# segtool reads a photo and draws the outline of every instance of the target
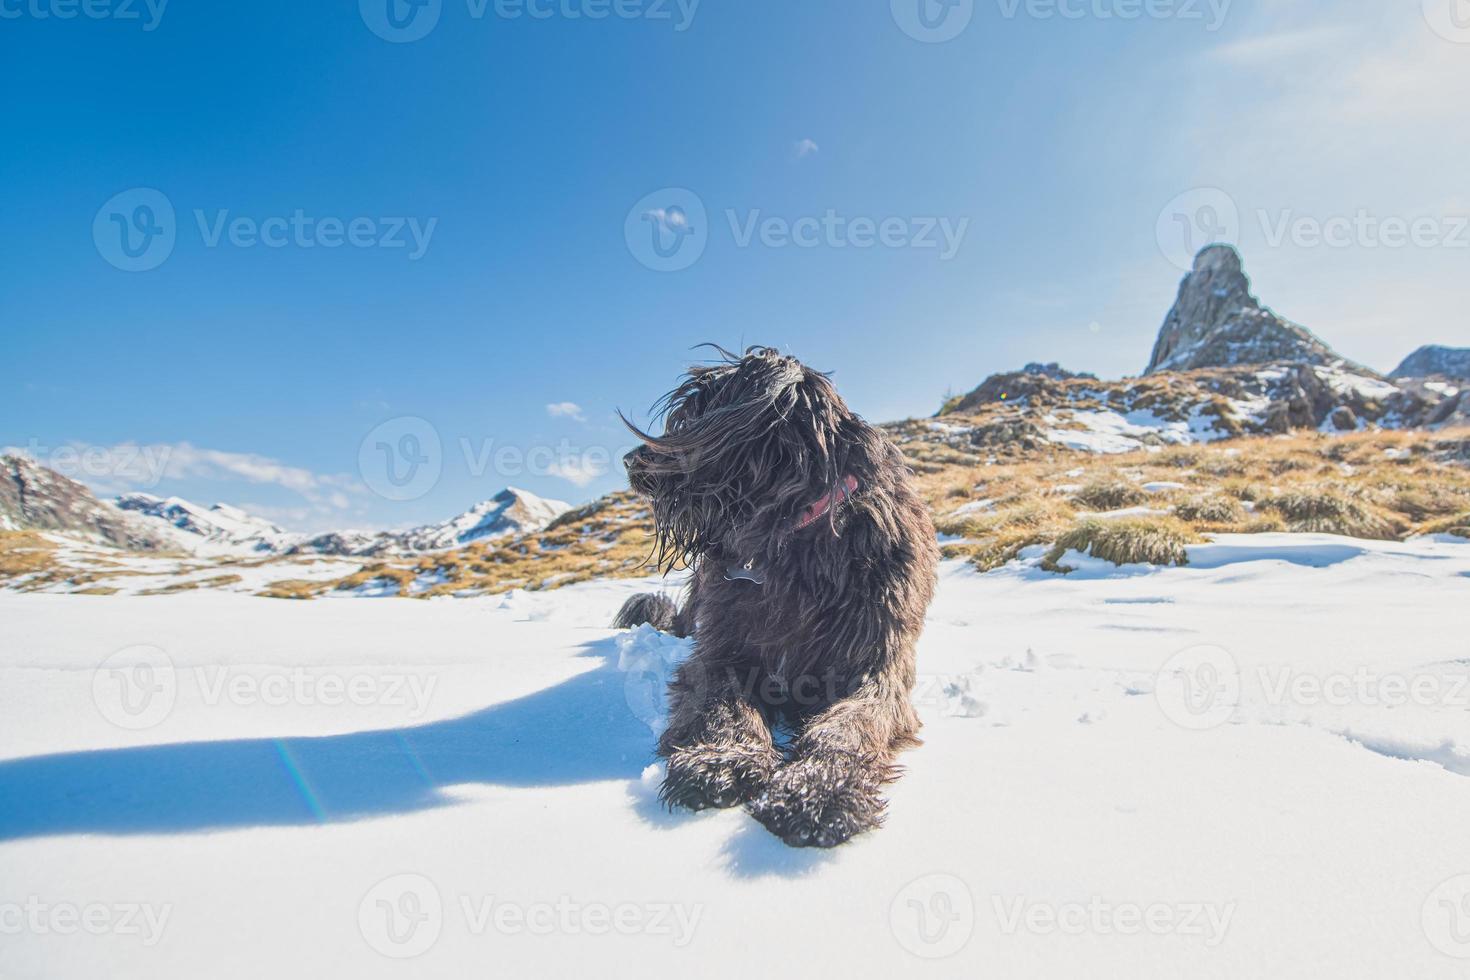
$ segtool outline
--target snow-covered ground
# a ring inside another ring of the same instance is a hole
[[[473,600],[296,603],[212,592],[145,598],[0,593],[0,977],[734,976],[1177,977],[1461,977],[1470,960],[1470,543],[1374,543],[1322,536],[1254,535],[1193,547],[1188,569],[1115,568],[1085,559],[1064,579],[1021,561],[988,576],[948,564],[921,647],[918,701],[927,744],[907,755],[886,828],[832,852],[788,851],[740,811],[669,816],[654,803],[650,753],[658,677],[684,647],[650,632],[616,633],[603,626],[637,581]]]

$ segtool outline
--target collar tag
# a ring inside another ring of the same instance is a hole
[[[726,581],[748,581],[758,585],[764,585],[764,572],[754,567],[754,559],[742,565],[732,564],[726,567],[725,576]]]

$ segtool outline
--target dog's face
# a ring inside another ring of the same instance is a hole
[[[651,501],[658,540],[658,562],[668,568],[704,553],[727,551],[732,557],[754,546],[764,546],[778,530],[841,478],[846,460],[843,432],[855,420],[826,376],[768,348],[752,348],[742,356],[727,355],[717,364],[695,367],[660,404],[666,432],[654,437],[627,423],[644,444],[624,457],[631,487]]]

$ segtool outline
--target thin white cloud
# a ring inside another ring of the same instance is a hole
[[[809,138],[805,138],[794,143],[794,152],[797,159],[799,160],[818,153],[820,149],[819,145],[813,140]]]
[[[1344,28],[1334,26],[1296,30],[1282,30],[1220,45],[1209,53],[1215,59],[1240,65],[1266,62],[1298,57],[1318,52],[1345,36]]]
[[[597,463],[577,458],[571,458],[552,462],[547,471],[548,475],[565,480],[582,489],[606,473],[606,469]]]
[[[583,409],[575,403],[568,401],[551,403],[545,406],[547,414],[554,418],[569,418],[581,422],[586,421]]]
[[[346,474],[321,474],[258,454],[201,448],[187,442],[143,444],[129,442],[108,446],[73,442],[63,447],[26,449],[26,453],[42,464],[107,494],[133,490],[155,491],[164,481],[189,479],[225,483],[242,481],[250,484],[275,486],[297,493],[320,511],[345,510],[351,505],[349,494],[366,492],[358,479]]]

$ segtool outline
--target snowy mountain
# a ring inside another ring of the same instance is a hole
[[[1163,324],[1145,373],[1285,362],[1318,365],[1341,365],[1356,374],[1375,376],[1373,371],[1346,361],[1307,329],[1278,316],[1252,296],[1239,253],[1231,245],[1210,245],[1197,255],[1192,271],[1182,280],[1176,302]]]
[[[161,498],[145,493],[131,493],[116,497],[112,503],[120,509],[163,522],[178,533],[183,543],[207,550],[214,548],[272,554],[282,552],[300,540],[301,536],[284,530],[268,521],[226,504],[218,504],[205,508],[177,497]]]
[[[1421,347],[1406,358],[1389,376],[1395,379],[1408,378],[1443,378],[1470,381],[1470,348],[1453,348],[1437,345],[1427,345]]]
[[[163,498],[139,491],[100,501],[86,486],[19,454],[0,455],[0,531],[28,530],[61,533],[99,544],[139,551],[181,551],[199,555],[307,555],[361,557],[422,554],[540,530],[571,507],[565,502],[543,498],[519,488],[507,488],[449,520],[402,531],[337,530],[314,535],[287,531],[269,521],[224,503],[205,507],[178,497]]]
[[[446,522],[416,528],[401,535],[404,550],[416,552],[434,551],[461,546],[480,541],[541,529],[570,508],[570,504],[557,500],[549,500],[517,488],[509,487],[494,496]]]
[[[311,554],[361,557],[426,553],[460,547],[477,542],[540,530],[572,506],[566,502],[542,498],[525,490],[509,487],[457,516],[441,523],[429,524],[401,532],[334,531],[294,541],[287,551],[292,554]]]
[[[87,487],[25,456],[8,454],[0,456],[0,530],[34,530],[66,533],[111,546],[143,551],[165,550],[174,546],[172,536],[97,499]]]

